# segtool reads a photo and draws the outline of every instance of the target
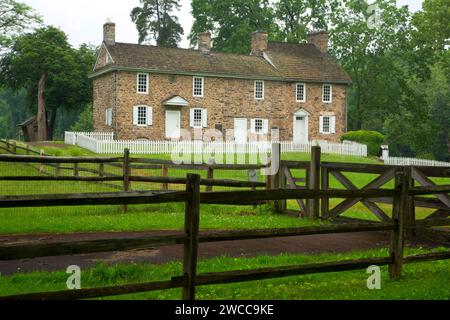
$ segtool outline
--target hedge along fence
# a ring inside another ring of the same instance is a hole
[[[402,171],[396,175],[396,189],[352,190],[279,190],[200,193],[200,175],[187,174],[185,191],[175,192],[155,192],[139,193],[131,192],[104,194],[13,197],[0,197],[0,208],[23,207],[37,207],[101,205],[120,204],[124,205],[181,202],[185,202],[185,224],[184,231],[162,236],[97,240],[63,242],[65,243],[0,245],[0,260],[10,260],[39,257],[139,249],[147,249],[165,245],[184,245],[183,275],[173,277],[171,280],[87,289],[39,293],[1,297],[0,300],[13,300],[86,299],[178,288],[182,288],[182,298],[186,300],[195,300],[196,286],[242,282],[317,273],[334,272],[363,269],[373,265],[383,266],[389,265],[390,277],[396,279],[401,277],[404,263],[450,259],[450,252],[431,253],[418,256],[404,257],[404,232],[409,226],[405,225],[404,214],[408,197],[412,195],[424,195],[450,192],[450,186],[410,188],[406,174]],[[201,274],[197,274],[198,243],[284,237],[324,234],[362,232],[368,231],[391,231],[390,256],[384,257],[258,269]],[[313,199],[352,198],[393,197],[393,222],[376,224],[350,224],[300,228],[252,230],[206,233],[199,233],[200,213],[200,204],[234,204],[237,199],[244,201],[275,201],[300,198]],[[421,228],[443,225],[450,225],[450,218],[415,223],[413,228]]]

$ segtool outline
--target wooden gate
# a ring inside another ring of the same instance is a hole
[[[333,176],[346,190],[360,190],[354,183],[343,174],[345,172],[371,174],[379,175],[377,177],[365,185],[361,190],[374,189],[378,189],[395,179],[395,175],[398,168],[379,165],[361,164],[335,163],[322,163],[321,167],[322,189],[326,190],[330,190],[330,176]],[[330,204],[328,199],[322,201],[322,217],[325,219],[333,219],[339,217],[344,213],[357,204],[361,202],[367,209],[383,222],[387,222],[391,220],[388,214],[378,206],[377,202],[384,202],[388,201],[393,202],[393,199],[371,199],[358,198],[354,199],[346,199],[333,208],[330,208]]]

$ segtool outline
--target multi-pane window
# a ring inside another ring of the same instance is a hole
[[[144,105],[140,105],[142,106],[135,106],[133,109],[133,124],[137,126],[151,126],[152,124],[152,108]]]
[[[196,97],[203,97],[204,93],[204,78],[202,77],[194,77],[193,80],[193,96]]]
[[[193,128],[203,128],[207,127],[207,110],[205,109],[199,108],[195,108],[190,110],[190,126]]]
[[[148,81],[149,77],[148,74],[142,73],[138,73],[137,78],[137,93],[143,94],[147,94],[148,92]]]
[[[330,117],[323,117],[323,133],[330,133]]]
[[[147,123],[147,107],[143,106],[139,106],[138,108],[138,112],[137,123],[139,125],[146,125]]]
[[[320,133],[323,134],[335,134],[336,132],[336,117],[332,115],[328,116],[321,116],[320,119]]]
[[[261,119],[256,119],[255,122],[255,132],[258,133],[262,133],[263,131],[263,120]]]
[[[264,81],[257,80],[256,82],[255,80],[254,87],[255,99],[259,100],[263,100],[264,98]]]
[[[296,86],[296,101],[299,102],[305,102],[306,98],[305,91],[305,84],[298,83]]]
[[[202,128],[203,127],[202,114],[202,109],[194,109],[194,127],[198,128]]]
[[[332,86],[330,85],[323,85],[323,102],[326,103],[331,103],[332,101]]]
[[[267,134],[268,132],[268,120],[266,119],[252,119],[251,122],[251,129],[252,133],[259,134]]]

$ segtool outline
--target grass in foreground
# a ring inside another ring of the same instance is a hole
[[[450,260],[405,265],[403,279],[398,281],[390,281],[387,267],[382,267],[382,290],[368,290],[366,285],[369,274],[364,270],[299,276],[244,283],[198,287],[198,299],[264,299],[283,300],[287,299],[304,300],[322,299],[326,300],[345,299],[351,300],[366,299],[415,299],[446,300],[450,299],[450,273]],[[199,262],[198,272],[200,273],[250,269],[363,258],[388,256],[387,249],[343,254],[299,255],[282,255],[275,257],[262,256],[254,258],[239,258],[221,257]],[[81,282],[83,288],[106,286],[164,280],[168,280],[173,276],[181,274],[181,263],[169,263],[160,266],[139,264],[110,266],[102,265],[82,272]],[[37,292],[65,290],[65,285],[68,275],[63,271],[60,272],[39,272],[0,277],[0,296]],[[180,289],[136,294],[126,296],[116,297],[108,299],[180,299]],[[422,249],[407,249],[407,254],[412,255],[426,252]]]

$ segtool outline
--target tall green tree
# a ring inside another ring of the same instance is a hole
[[[409,40],[411,31],[410,20],[410,13],[406,7],[397,8],[395,0],[380,0],[376,2],[378,9],[376,13],[366,2],[357,0],[349,0],[342,5],[334,9],[330,17],[332,28],[330,32],[331,52],[350,75],[353,81],[349,96],[350,129],[364,129],[381,130],[387,115],[399,109],[401,95],[397,93],[407,91],[406,76],[407,71],[403,60],[411,48]]]
[[[41,22],[40,16],[29,6],[19,1],[13,0],[0,0],[0,49],[9,47],[13,38],[30,27],[30,25],[36,24]]]
[[[307,38],[308,32],[315,30],[328,30],[329,18],[330,12],[339,5],[333,0],[280,0],[274,4],[275,16],[278,26],[276,36],[279,40],[291,42],[299,42]]]
[[[52,138],[58,111],[64,108],[69,109],[87,102],[92,97],[90,80],[86,79],[94,60],[94,54],[91,48],[83,46],[78,50],[73,49],[68,43],[66,35],[58,29],[50,26],[39,29],[32,33],[18,37],[9,53],[0,62],[0,78],[11,88],[15,90],[25,88],[28,98],[28,104],[30,108],[36,111],[38,122],[38,138],[42,141]]]
[[[272,38],[275,34],[271,31],[275,29],[273,9],[270,5],[269,0],[192,0],[192,14],[194,18],[194,23],[189,38],[190,42],[193,47],[197,44],[197,34],[206,31],[210,31],[213,36],[213,49],[224,52],[249,54],[251,46],[251,35],[253,31],[260,30],[269,31]]]
[[[157,45],[163,47],[176,47],[181,40],[181,36],[183,35],[183,29],[177,18],[174,14],[174,11],[180,9],[179,0],[140,0],[141,6],[134,8],[131,13],[132,20],[136,25],[139,35],[139,43],[150,42],[155,39]]]

